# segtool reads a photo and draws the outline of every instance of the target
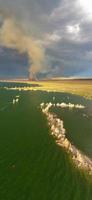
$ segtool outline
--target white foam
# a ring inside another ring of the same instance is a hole
[[[55,97],[53,97],[53,102],[55,99]]]
[[[84,109],[86,107],[80,104],[73,104],[69,102],[68,104],[64,102],[60,103],[57,103],[56,105],[57,107],[66,108],[71,108]]]
[[[73,109],[74,108],[79,109],[83,109],[86,107],[84,105],[78,104],[73,104],[69,102],[70,103],[61,102],[63,103],[55,103],[57,104],[53,103],[49,102],[49,103],[44,104],[46,103],[41,103],[40,106],[43,107],[46,105],[47,107],[51,106],[49,107],[53,106],[56,107],[54,106],[64,108],[69,108]]]
[[[13,98],[13,104],[17,103],[16,102],[15,98],[14,100]]]
[[[21,96],[17,95],[16,98],[19,98]]]
[[[18,97],[15,101],[16,101],[17,104],[19,101]]]

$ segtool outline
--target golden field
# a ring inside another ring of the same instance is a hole
[[[49,91],[58,92],[63,92],[75,94],[86,97],[86,98],[91,99],[92,99],[92,82],[91,78],[90,80],[83,79],[85,80],[53,80],[37,81],[31,81],[25,80],[27,81],[19,80],[12,80],[6,81],[6,80],[3,82],[12,82],[23,83],[27,83],[28,85],[29,86],[18,88],[20,87],[16,88],[18,87],[10,88],[15,90],[17,90],[15,89],[20,90],[26,90],[24,91],[31,90],[35,90],[46,91],[51,92]],[[31,87],[29,85],[30,83]],[[33,88],[32,86],[33,84]],[[8,89],[7,87],[6,89]]]
[[[54,91],[59,92],[66,92],[79,95],[83,96],[87,98],[92,99],[92,80],[61,80],[59,81],[55,80],[53,81],[38,81],[30,82],[30,83],[38,85],[39,86],[35,87],[35,91],[36,90]],[[33,88],[34,90],[34,87],[30,88],[28,88],[32,90]]]

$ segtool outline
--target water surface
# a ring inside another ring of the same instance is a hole
[[[91,132],[92,128],[91,123],[91,110],[92,102],[79,97],[67,94],[53,93],[29,91],[28,92],[20,91],[9,91],[1,89],[0,92],[0,199],[3,200],[52,200],[50,199],[57,200],[92,200],[92,186],[90,182],[86,179],[83,173],[75,168],[69,159],[69,157],[65,151],[56,145],[54,140],[50,133],[46,118],[42,113],[40,109],[40,103],[53,101],[53,96],[55,96],[55,102],[67,102],[80,103],[85,104],[87,108],[83,111],[79,111],[65,110],[56,109],[55,111],[59,117],[63,117],[65,126],[67,130],[67,134],[69,138],[76,145],[91,156],[92,146],[91,141]],[[19,95],[20,96],[17,104],[12,105],[12,99]],[[83,136],[83,132],[86,125],[87,131],[84,132],[85,138]],[[84,117],[83,113],[87,114],[88,118]],[[90,150],[89,152],[88,144],[90,141]],[[72,124],[72,119],[74,121]],[[90,139],[86,139],[90,137]]]

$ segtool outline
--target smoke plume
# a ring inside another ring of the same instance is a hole
[[[24,33],[23,31],[14,20],[10,19],[6,19],[1,27],[0,32],[0,44],[4,46],[9,48],[16,49],[20,52],[18,53],[26,53],[28,54],[29,62],[29,77],[32,78],[36,77],[36,74],[42,70],[44,63],[45,56],[44,55],[44,50],[41,45],[30,36]]]

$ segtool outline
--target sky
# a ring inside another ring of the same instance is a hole
[[[36,76],[39,78],[66,77],[92,77],[92,0],[0,0],[0,78],[27,78],[32,76]]]

